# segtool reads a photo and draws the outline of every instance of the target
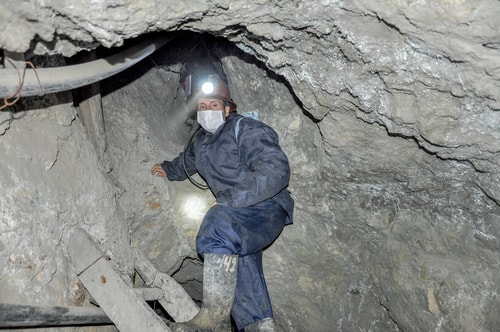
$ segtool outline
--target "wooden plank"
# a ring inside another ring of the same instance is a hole
[[[139,331],[158,332],[171,332],[169,328],[144,300],[137,295],[133,288],[127,285],[112,262],[108,260],[101,254],[97,260],[93,262],[93,258],[87,258],[87,256],[95,257],[100,250],[90,238],[86,232],[81,230],[73,233],[68,251],[74,264],[80,267],[76,270],[81,270],[79,278],[85,287],[103,310],[114,323],[121,332],[135,332]],[[80,261],[91,262],[92,265],[82,268]]]
[[[113,324],[111,320],[107,316],[102,309],[90,307],[66,306],[41,306],[27,305],[4,303],[0,303],[0,328],[9,327],[36,327],[59,326],[74,326],[79,325],[92,326],[108,324]]]
[[[159,288],[152,288],[148,287],[144,288],[139,288],[135,287],[134,290],[138,296],[142,298],[146,301],[152,301],[159,300],[163,298],[163,291]]]
[[[163,298],[158,301],[169,315],[177,322],[182,322],[187,321],[194,317],[198,313],[199,308],[182,286],[177,283],[174,279],[167,274],[159,272],[147,257],[138,249],[134,249],[135,263],[136,270],[143,279],[147,286],[157,287],[163,290]]]
[[[82,229],[78,228],[73,233],[71,236],[70,243],[67,248],[69,256],[71,257],[73,265],[78,276],[81,273],[88,267],[95,263],[99,259],[105,255],[102,252],[90,238],[86,232]]]

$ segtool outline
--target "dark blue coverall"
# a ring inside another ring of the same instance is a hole
[[[200,255],[207,253],[239,255],[237,285],[232,312],[233,317],[239,330],[256,321],[273,316],[270,300],[263,273],[262,262],[262,251],[276,239],[286,224],[292,223],[294,202],[287,189],[290,176],[290,171],[288,159],[280,147],[277,134],[272,128],[262,122],[231,112],[222,126],[213,134],[201,129],[196,134],[193,141],[175,160],[162,162],[162,166],[170,181],[180,181],[187,178],[183,166],[184,152],[186,170],[191,175],[197,172],[202,176],[215,196],[217,204],[208,211],[198,231],[196,242],[197,250]],[[235,138],[237,121],[239,129],[237,138]]]

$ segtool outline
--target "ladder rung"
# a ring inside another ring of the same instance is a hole
[[[134,288],[134,290],[138,296],[142,297],[145,301],[149,301],[160,300],[163,298],[163,290],[159,288],[152,288],[147,287],[143,288]]]

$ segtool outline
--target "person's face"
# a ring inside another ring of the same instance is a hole
[[[225,110],[225,116],[227,117],[229,113],[230,109],[229,105],[224,107],[223,101],[218,99],[199,99],[198,104],[198,111],[213,110]]]

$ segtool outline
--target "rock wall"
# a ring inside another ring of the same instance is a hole
[[[499,1],[262,1],[231,1],[158,3],[97,1],[81,7],[62,0],[27,3],[8,1],[0,6],[0,47],[12,51],[71,55],[81,49],[119,45],[126,39],[152,31],[189,30],[223,37],[207,40],[222,61],[235,99],[241,110],[258,110],[263,120],[276,128],[293,167],[291,190],[296,201],[296,221],[265,254],[266,273],[278,323],[283,331],[495,331],[500,324],[496,310],[499,306],[500,195],[499,38]],[[178,73],[182,60],[194,51],[187,46],[199,36],[184,33],[140,67],[102,84],[111,173],[100,172],[98,161],[69,103],[53,99],[48,109],[4,114],[0,149],[4,150],[2,212],[2,292],[15,300],[69,303],[72,275],[63,253],[64,240],[73,225],[85,225],[102,243],[121,243],[109,249],[125,271],[130,271],[125,233],[129,228],[132,244],[141,247],[161,270],[199,276],[193,240],[204,210],[213,198],[207,192],[201,193],[187,182],[173,184],[147,176],[152,163],[174,157],[185,145],[190,122],[177,89]],[[36,140],[27,140],[27,131]],[[33,241],[42,233],[44,240]],[[76,179],[72,169],[80,170]]]
[[[0,181],[2,190],[0,197],[0,295],[1,302],[35,305],[88,305],[89,299],[77,276],[66,250],[70,236],[75,228],[83,228],[96,240],[108,256],[117,262],[123,276],[131,276],[133,265],[128,229],[116,204],[114,187],[105,174],[102,167],[71,102],[71,94],[62,94],[39,100],[21,101],[18,106],[24,110],[13,113],[6,111],[1,113],[3,131],[0,137],[0,149],[2,157]],[[98,331],[111,331],[116,330],[103,327]]]

